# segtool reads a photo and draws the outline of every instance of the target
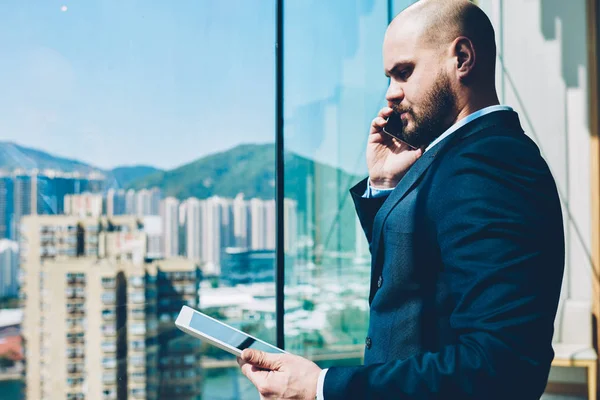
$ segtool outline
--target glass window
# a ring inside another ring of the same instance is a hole
[[[284,212],[286,257],[285,338],[286,350],[320,360],[322,366],[361,362],[368,319],[368,291],[370,275],[370,262],[368,245],[358,222],[348,190],[366,176],[365,149],[370,123],[384,104],[387,81],[383,71],[381,50],[388,17],[387,1],[323,1],[287,0],[285,4],[284,47],[284,91],[285,195]]]
[[[27,320],[25,378],[22,384],[24,398],[84,398],[66,386],[50,384],[54,363],[50,352],[27,351],[28,343],[43,343],[50,348],[85,343],[85,363],[76,369],[85,376],[86,398],[168,398],[179,392],[178,398],[256,399],[256,390],[242,377],[234,357],[218,349],[201,347],[201,342],[175,328],[174,321],[183,304],[203,309],[205,303],[215,315],[274,343],[275,327],[243,319],[248,298],[270,303],[274,311],[275,186],[275,127],[275,0],[189,1],[147,5],[109,0],[56,3],[9,0],[0,4],[0,37],[12,38],[0,44],[0,70],[0,130],[2,134],[0,165],[0,249],[15,249],[9,260],[13,272],[28,264],[22,283],[10,288],[22,301]],[[70,289],[57,294],[47,282],[55,282],[57,273]],[[85,336],[51,336],[54,326],[60,331],[85,331]],[[225,368],[202,369],[201,359],[216,363],[226,360]],[[47,274],[43,291],[34,280],[42,270]],[[56,319],[56,310],[67,310],[65,320]],[[64,303],[39,305],[60,297]],[[5,271],[4,251],[0,256],[0,270]],[[211,288],[200,294],[200,284],[206,284]],[[138,380],[124,378],[133,372]],[[90,348],[101,353],[89,356]]]

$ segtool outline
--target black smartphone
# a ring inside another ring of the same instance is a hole
[[[403,130],[404,126],[399,114],[395,112],[387,119],[387,124],[383,127],[383,131],[387,134],[397,139],[406,144],[413,149],[417,149],[418,145],[415,143],[411,143],[411,139],[408,135],[404,134]]]

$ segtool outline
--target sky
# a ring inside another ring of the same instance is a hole
[[[241,143],[273,143],[275,129],[275,0],[182,0],[178,1],[96,0],[77,1],[69,0],[4,0],[0,9],[0,139],[86,162],[102,168],[139,164],[169,169]],[[369,123],[383,104],[386,83],[381,64],[381,44],[387,23],[387,0],[287,0],[286,4],[284,56],[286,147],[301,154],[352,170],[364,164],[360,152],[364,147]]]

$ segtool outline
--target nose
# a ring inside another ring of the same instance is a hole
[[[395,104],[399,104],[404,98],[404,92],[401,85],[397,82],[391,79],[386,94],[386,100],[388,101],[388,105]]]

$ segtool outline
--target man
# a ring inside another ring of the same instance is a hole
[[[402,12],[389,26],[383,44],[384,66],[391,82],[386,96],[389,105],[372,121],[367,150],[369,177],[350,190],[362,225],[370,244],[372,259],[369,325],[363,366],[331,368],[323,371],[314,363],[293,355],[275,355],[246,350],[239,360],[243,373],[256,385],[263,398],[268,399],[446,399],[539,399],[544,391],[554,353],[551,342],[564,265],[564,236],[561,210],[554,181],[535,144],[523,133],[517,113],[499,104],[495,89],[495,43],[493,27],[481,9],[466,0],[422,0]],[[393,111],[401,115],[404,134],[422,146],[415,151],[381,131]]]

